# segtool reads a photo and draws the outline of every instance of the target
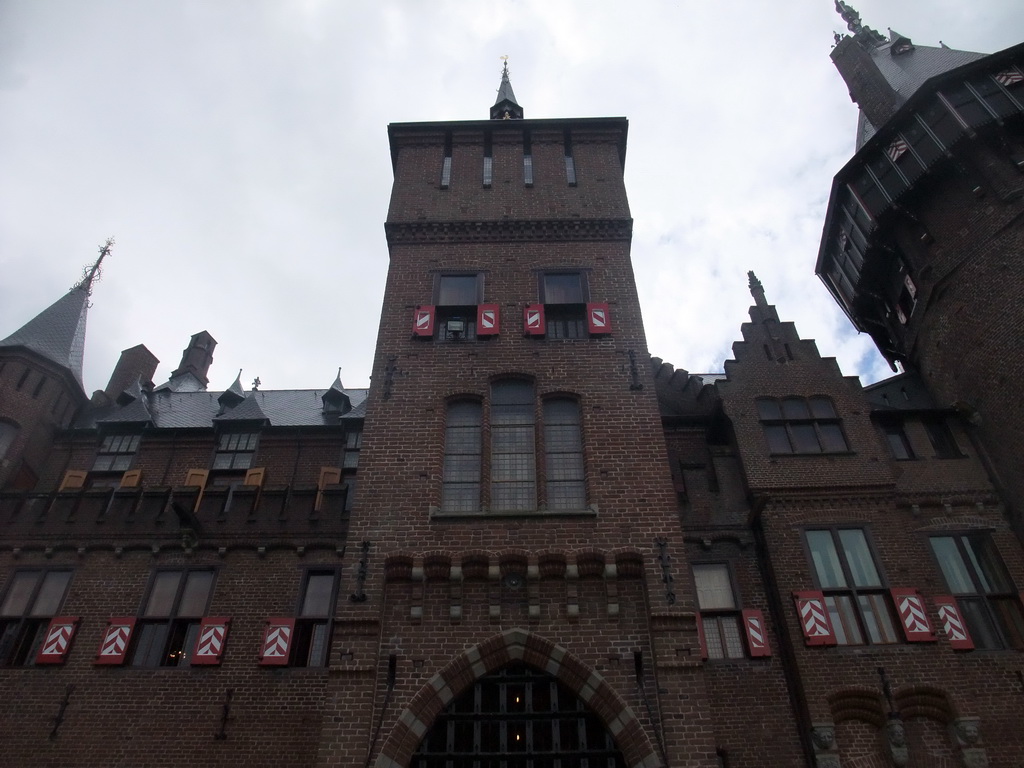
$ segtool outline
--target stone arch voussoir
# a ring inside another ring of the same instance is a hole
[[[514,628],[495,635],[463,652],[443,668],[414,695],[388,736],[375,763],[376,768],[405,768],[434,720],[448,704],[478,679],[515,661],[519,661],[555,677],[581,699],[605,724],[631,768],[662,768],[663,764],[634,712],[601,675],[564,648],[540,636],[523,629]]]

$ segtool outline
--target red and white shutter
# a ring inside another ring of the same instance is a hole
[[[905,274],[903,280],[905,286],[909,294],[912,299],[916,299],[917,291],[916,285],[913,280],[909,274]]]
[[[904,634],[908,642],[930,642],[936,640],[927,612],[924,600],[915,589],[905,588],[894,588],[890,590],[899,615]]]
[[[477,321],[477,328],[476,332],[477,336],[495,335],[499,334],[500,328],[500,312],[498,304],[482,304],[478,306]]]
[[[78,626],[79,617],[64,617],[54,617],[48,626],[45,638],[39,650],[35,660],[35,664],[62,664],[70,647],[71,640]]]
[[[701,616],[698,611],[696,614],[696,624],[698,636],[700,652],[702,660],[707,660],[708,656],[707,645]]]
[[[221,664],[227,632],[231,621],[230,617],[207,617],[202,620],[191,660],[191,665],[212,665]]]
[[[102,640],[94,664],[122,665],[126,659],[129,644],[136,620],[135,617],[109,618],[107,628]]]
[[[748,609],[741,612],[743,623],[747,638],[749,652],[751,657],[767,657],[772,655],[768,640],[763,614],[760,609]]]
[[[289,664],[290,649],[294,632],[295,618],[271,618],[267,619],[266,625],[261,646],[260,665],[285,665]]]
[[[829,617],[823,593],[819,591],[798,591],[793,593],[801,626],[807,645],[833,645],[837,643]]]
[[[588,330],[591,335],[611,334],[611,325],[609,312],[607,303],[590,303],[586,305]]]
[[[973,650],[975,646],[972,640],[955,598],[951,596],[937,596],[932,598],[937,610],[944,631],[950,642],[951,647],[956,650]]]
[[[414,313],[414,318],[413,333],[415,336],[428,337],[432,337],[434,333],[435,311],[435,306],[417,306]]]
[[[524,310],[524,331],[526,335],[545,335],[545,322],[544,305],[540,304],[526,306]]]

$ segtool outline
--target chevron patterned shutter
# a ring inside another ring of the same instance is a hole
[[[427,305],[425,306],[417,306],[414,313],[413,335],[423,337],[432,337],[434,333],[435,307]]]
[[[956,650],[971,650],[975,647],[957,603],[954,596],[936,596],[931,599],[937,609],[943,630],[950,642],[950,646]]]
[[[707,646],[703,626],[703,622],[700,613],[696,612],[696,624],[700,650],[702,660],[707,660],[708,658]]]
[[[524,333],[527,335],[544,335],[546,331],[544,309],[544,305],[540,304],[526,306],[524,310]]]
[[[231,620],[230,617],[207,617],[202,620],[191,658],[191,665],[216,665],[221,663],[223,655],[226,638]]]
[[[289,664],[290,649],[294,631],[295,618],[289,617],[267,619],[261,646],[260,665],[274,665],[283,666]]]
[[[612,330],[609,311],[607,303],[590,303],[586,305],[588,330],[591,335],[595,335],[610,334]]]
[[[482,304],[478,305],[477,320],[477,328],[476,332],[477,336],[496,335],[500,333],[500,308],[498,304]]]
[[[930,642],[936,640],[927,612],[924,600],[915,589],[907,588],[892,588],[890,591],[900,619],[904,634],[908,642]]]
[[[758,609],[748,609],[742,611],[742,617],[747,639],[750,656],[754,658],[771,656],[771,651],[768,639],[763,613]]]
[[[35,659],[35,664],[59,664],[63,663],[78,625],[79,617],[70,617],[65,616],[53,618],[49,625],[43,642]]]
[[[136,621],[136,617],[109,618],[107,629],[104,634],[94,664],[120,665],[125,662],[131,637]]]
[[[836,640],[829,616],[823,593],[819,591],[798,591],[793,593],[801,628],[807,645],[836,645]]]

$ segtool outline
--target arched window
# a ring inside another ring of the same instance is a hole
[[[481,462],[482,441],[481,437],[482,407],[478,401],[457,401],[449,404],[446,414],[445,448],[443,473],[442,510],[453,512],[471,512],[480,510]]]
[[[551,675],[536,671],[522,664],[514,664],[497,672],[482,677],[447,706],[424,737],[410,763],[411,768],[475,768],[479,766],[503,766],[507,768],[551,768],[571,766],[587,766],[605,768],[625,768],[625,760],[602,721],[564,685]]]
[[[543,413],[547,508],[552,509],[568,509],[579,510],[585,508],[584,468],[579,405],[575,400],[560,397],[544,400]]]
[[[536,475],[534,386],[530,382],[519,380],[506,380],[493,383],[491,391],[490,425],[491,447],[491,508],[500,511],[527,511],[536,509]]]

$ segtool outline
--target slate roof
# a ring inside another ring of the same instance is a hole
[[[957,50],[944,47],[935,47],[914,45],[912,50],[893,56],[892,47],[909,39],[890,30],[890,40],[871,49],[869,53],[878,70],[896,93],[900,103],[905,102],[931,78],[940,75],[987,56],[987,54]],[[857,146],[858,150],[873,136],[877,129],[861,113],[857,133]]]
[[[85,392],[82,377],[88,302],[88,290],[83,286],[72,290],[8,337],[0,341],[0,347],[23,347],[67,369]]]
[[[916,375],[909,373],[903,373],[865,387],[863,390],[874,411],[909,411],[932,410],[936,409],[936,404],[921,380]]]
[[[339,423],[337,413],[325,418],[322,399],[325,389],[301,390],[262,390],[249,393],[245,401],[234,409],[245,408],[242,414],[247,419],[265,419],[268,426],[320,426]],[[161,390],[143,396],[152,424],[158,428],[211,428],[221,407],[218,401],[221,392],[177,392]],[[112,405],[86,412],[74,424],[74,428],[87,429],[107,424],[137,420],[139,400],[124,406]],[[346,389],[354,408],[340,418],[341,423],[365,418],[367,389]],[[223,416],[217,422],[225,421]]]

